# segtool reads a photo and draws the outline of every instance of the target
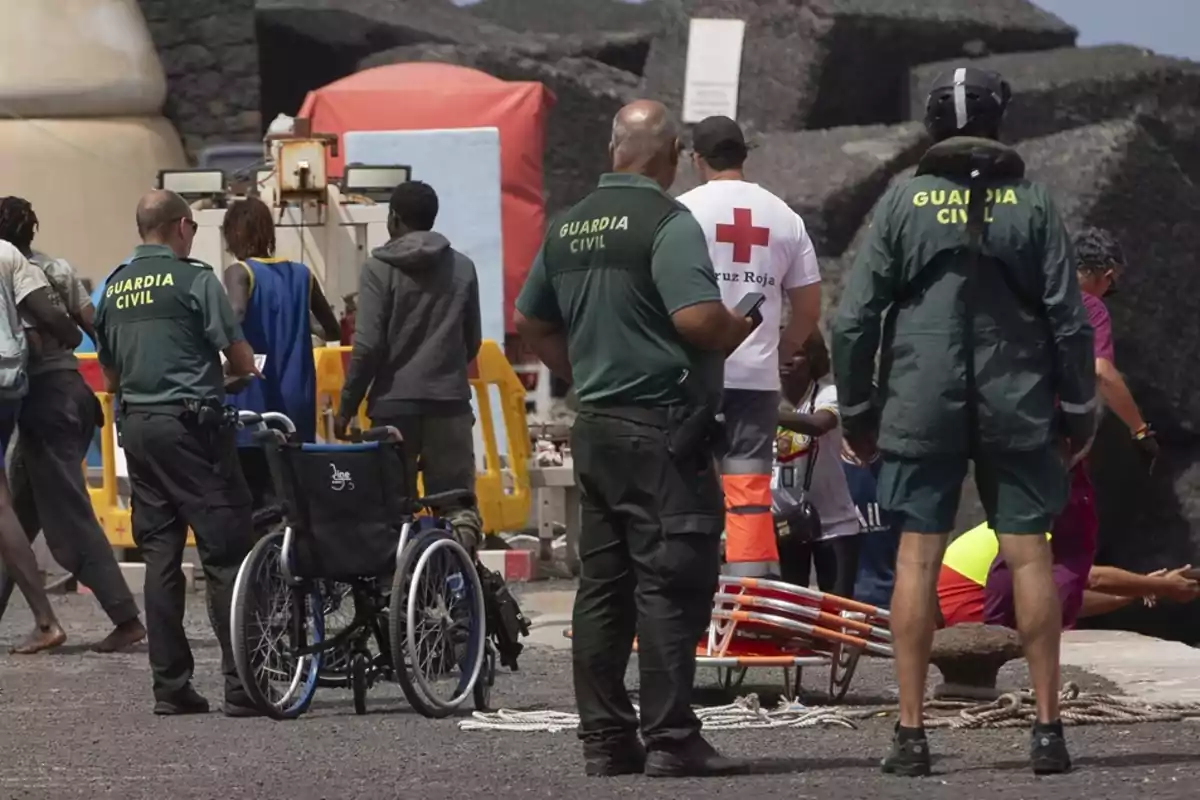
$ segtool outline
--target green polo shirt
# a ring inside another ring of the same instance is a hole
[[[684,404],[719,394],[722,384],[724,355],[697,349],[683,340],[671,322],[671,314],[691,305],[722,300],[702,229],[690,212],[647,177],[624,174],[605,174],[594,191],[552,223],[515,306],[526,317],[564,326],[576,391],[581,403],[603,406],[660,406]]]
[[[132,405],[162,404],[224,398],[224,381],[220,352],[244,338],[222,284],[210,266],[199,261],[178,258],[169,248],[161,245],[143,245],[136,248],[131,261],[109,277],[94,320],[98,337],[97,358],[103,366],[118,372],[121,400]]]

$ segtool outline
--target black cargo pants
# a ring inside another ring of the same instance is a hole
[[[639,723],[623,682],[636,633],[639,651],[641,732],[649,749],[672,749],[698,734],[700,724],[691,708],[696,648],[711,617],[711,606],[719,568],[719,541],[724,511],[723,497],[712,453],[707,448],[682,460],[671,455],[666,427],[635,422],[609,412],[581,411],[571,431],[576,483],[581,488],[580,583],[573,611],[573,666],[576,700],[581,719],[580,737],[588,747],[615,744],[636,734]]]
[[[76,369],[63,369],[32,375],[19,415],[19,435],[14,451],[10,479],[15,510],[26,533],[35,538],[40,529],[55,560],[91,591],[115,626],[138,619],[139,610],[117,562],[107,538],[94,513],[81,465],[96,432],[97,414],[102,413],[95,396]]]
[[[468,411],[464,414],[439,415],[433,414],[415,414],[373,418],[372,425],[395,427],[403,436],[407,475],[412,498],[417,496],[417,474],[421,474],[424,493],[428,496],[461,489],[475,491],[476,465],[474,451],[474,414]],[[476,504],[445,509],[445,520],[451,525],[456,539],[470,552],[474,552],[482,538],[482,522]]]
[[[200,426],[181,406],[127,406],[122,417],[122,442],[128,462],[132,492],[132,533],[145,561],[145,612],[155,700],[173,700],[191,681],[195,665],[184,627],[185,579],[180,566],[189,526],[193,532],[205,577],[209,618],[221,649],[226,701],[243,707],[250,704],[236,672],[230,644],[230,613],[233,587],[239,567],[253,544],[251,499],[237,456],[233,429]]]

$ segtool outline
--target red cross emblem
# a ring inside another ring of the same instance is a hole
[[[768,246],[770,231],[767,227],[757,227],[753,225],[751,208],[734,208],[733,213],[733,224],[716,224],[716,242],[733,244],[732,261],[736,263],[750,263],[753,246]]]

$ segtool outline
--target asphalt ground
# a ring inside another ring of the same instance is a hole
[[[647,778],[589,779],[583,776],[578,745],[572,733],[461,732],[453,720],[429,721],[409,710],[397,686],[377,686],[369,698],[369,715],[355,717],[348,691],[319,689],[311,712],[297,721],[278,723],[263,719],[228,719],[219,714],[181,718],[153,717],[144,644],[130,653],[104,656],[88,653],[85,646],[107,632],[107,621],[89,596],[72,595],[53,598],[71,638],[59,652],[30,657],[0,655],[0,798],[172,800],[253,798],[257,800],[508,797],[604,800],[629,797],[668,800],[685,797],[822,798],[1022,798],[1126,800],[1139,791],[1163,800],[1194,798],[1200,769],[1200,723],[1177,723],[1071,728],[1068,734],[1078,768],[1073,775],[1035,780],[1026,766],[1027,733],[1021,730],[932,732],[936,776],[916,781],[881,776],[877,764],[889,740],[889,720],[864,721],[858,730],[828,729],[716,732],[711,740],[730,755],[756,759],[758,775],[724,780],[655,781]],[[505,709],[572,709],[569,651],[535,648],[525,653],[520,674],[501,674],[494,691],[494,705]],[[197,657],[197,688],[219,702],[218,651],[203,614],[202,595],[192,594],[188,619]],[[863,663],[851,693],[852,702],[889,702],[894,696],[887,663]],[[16,599],[0,625],[0,646],[5,654],[32,622],[22,602]],[[1022,666],[1007,666],[1001,678],[1010,687],[1024,685]],[[1085,674],[1068,674],[1090,690],[1107,690],[1105,683]],[[764,675],[760,688],[768,693],[776,675]],[[818,675],[809,674],[805,684],[818,690]]]

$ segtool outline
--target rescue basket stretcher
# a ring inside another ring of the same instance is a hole
[[[845,698],[862,654],[892,658],[888,611],[827,593],[775,580],[721,576],[713,602],[712,620],[703,639],[697,645],[697,667],[716,668],[720,685],[730,691],[741,685],[750,669],[775,668],[783,670],[785,696],[799,697],[803,668],[829,668],[828,695],[834,703]]]

